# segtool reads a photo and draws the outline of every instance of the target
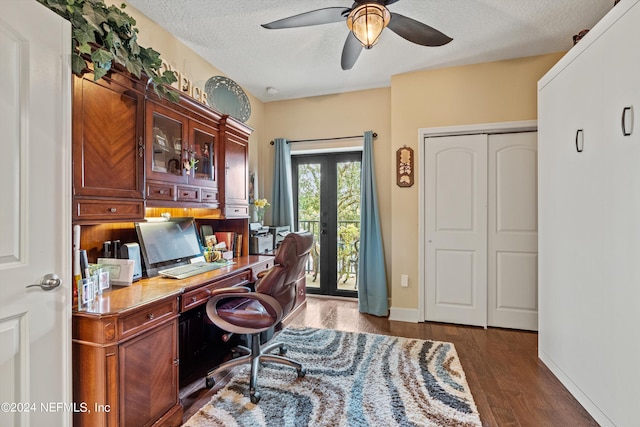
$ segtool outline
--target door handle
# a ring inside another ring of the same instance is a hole
[[[576,132],[575,143],[576,149],[578,153],[582,152],[584,147],[584,133],[583,129],[578,129]]]
[[[52,290],[60,285],[61,281],[59,277],[55,274],[47,274],[41,278],[39,283],[26,286],[26,288],[39,287],[43,290],[48,291]]]
[[[623,136],[630,136],[633,131],[634,122],[633,111],[633,107],[625,107],[623,110],[621,122],[622,126],[622,130]],[[629,115],[626,113],[632,113]]]

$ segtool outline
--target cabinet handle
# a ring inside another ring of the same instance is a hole
[[[147,316],[149,320],[153,320],[155,317],[153,313],[149,313]]]
[[[112,207],[108,210],[112,213],[116,213],[117,212],[117,208],[113,207]]]
[[[160,190],[157,192],[161,195],[164,195],[165,194],[165,190]]]
[[[197,301],[197,297],[193,296],[192,298],[191,296],[191,301],[192,303]]]
[[[632,133],[634,124],[633,107],[624,107],[621,120],[622,130],[623,136],[630,136]],[[629,111],[631,114],[628,116]],[[628,117],[631,120],[627,120]]]
[[[583,129],[578,129],[576,132],[575,143],[576,149],[579,153],[583,151],[584,141],[584,133]]]
[[[179,358],[175,358],[173,362],[175,366],[179,366],[180,362],[180,359]]]

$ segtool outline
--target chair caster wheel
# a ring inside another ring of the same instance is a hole
[[[213,377],[207,377],[205,380],[205,384],[206,388],[211,388],[215,385],[215,381]]]
[[[287,348],[283,346],[279,348],[279,354],[280,356],[284,356],[287,352]]]
[[[250,393],[250,401],[254,404],[258,404],[261,398],[260,393],[256,391],[257,392]]]
[[[298,370],[297,373],[298,378],[301,378],[305,377],[306,373],[306,369],[304,368],[302,368]]]

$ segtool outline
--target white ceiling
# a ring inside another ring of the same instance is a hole
[[[260,24],[316,9],[336,6],[349,7],[353,4],[348,0],[127,0],[129,4],[156,22],[256,97],[265,102],[389,86],[391,76],[412,71],[530,56],[567,50],[572,46],[572,36],[583,29],[593,27],[613,6],[613,0],[401,0],[388,7],[391,12],[397,12],[432,26],[455,40],[443,47],[424,47],[408,42],[386,28],[378,44],[370,50],[364,50],[352,70],[343,71],[340,66],[341,49],[348,34],[347,24],[339,23],[292,29],[270,30],[262,28]],[[274,87],[279,91],[276,95],[268,95],[266,87]]]

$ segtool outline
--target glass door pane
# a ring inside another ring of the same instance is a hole
[[[152,172],[168,173],[178,175],[183,175],[182,160],[182,145],[183,123],[155,112],[153,114],[153,143]]]
[[[298,230],[306,230],[312,232],[314,236],[314,245],[311,251],[307,267],[307,279],[306,283],[307,289],[311,288],[320,289],[320,209],[320,181],[322,170],[320,163],[303,163],[298,165],[297,172],[298,204]]]
[[[357,271],[359,251],[360,229],[360,179],[361,161],[342,161],[337,163],[337,208],[336,212],[338,229],[337,250],[338,289],[347,291],[352,290],[357,290]]]

